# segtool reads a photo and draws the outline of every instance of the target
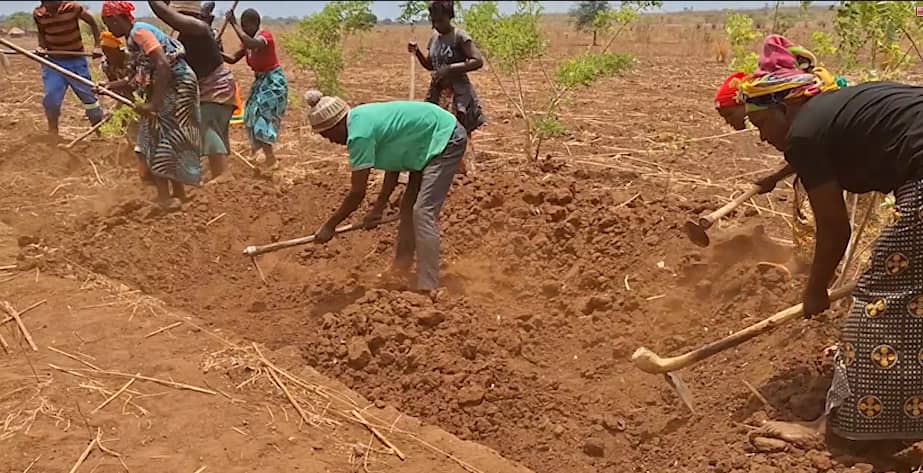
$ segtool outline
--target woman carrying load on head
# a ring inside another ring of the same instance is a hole
[[[232,10],[227,13],[227,20],[234,29],[243,47],[232,55],[224,54],[225,62],[236,63],[245,57],[255,76],[250,95],[247,100],[244,117],[252,151],[262,150],[266,159],[265,164],[270,167],[276,163],[273,146],[278,138],[278,133],[287,107],[288,95],[288,84],[277,56],[274,38],[271,33],[260,28],[261,18],[257,10],[247,9],[242,13],[239,25]]]
[[[157,203],[170,210],[178,209],[186,198],[184,185],[197,185],[201,182],[198,84],[194,73],[184,59],[182,46],[152,25],[134,20],[132,2],[107,0],[103,3],[102,17],[109,31],[118,37],[127,39],[129,53],[136,68],[130,83],[145,97],[145,102],[136,106],[140,121],[137,146],[157,187]],[[111,86],[118,87],[123,85],[120,81]]]
[[[236,105],[235,97],[236,85],[232,72],[225,64],[215,38],[208,23],[202,19],[204,17],[200,1],[171,1],[169,5],[161,1],[148,0],[148,4],[158,18],[179,32],[178,40],[184,47],[186,60],[198,79],[201,110],[202,155],[208,157],[211,173],[211,182],[220,182],[230,177],[227,158],[230,151],[229,124]]]
[[[834,362],[834,379],[827,398],[825,414],[812,424],[774,423],[767,424],[754,435],[800,442],[815,440],[825,431],[850,440],[923,439],[923,123],[918,119],[923,113],[923,88],[892,82],[874,82],[840,89],[829,72],[817,66],[813,70],[783,69],[745,81],[741,86],[751,122],[760,129],[761,138],[784,152],[786,161],[792,165],[807,190],[817,229],[813,263],[803,297],[804,311],[809,316],[824,312],[830,305],[827,291],[850,238],[851,229],[843,193],[894,192],[899,217],[895,224],[884,229],[874,245],[868,270],[859,279]]]
[[[415,289],[434,297],[439,286],[440,252],[439,215],[467,145],[467,133],[452,114],[431,103],[403,101],[366,104],[351,108],[339,97],[325,97],[316,91],[309,91],[305,96],[308,120],[315,131],[332,142],[347,146],[352,171],[350,191],[338,210],[317,232],[315,242],[326,243],[334,237],[336,227],[360,206],[365,196],[370,170],[375,169],[386,171],[379,198],[363,222],[367,229],[379,223],[401,172],[410,172],[410,179],[400,204],[400,222],[394,271],[408,273],[416,253],[417,284]]]
[[[483,57],[469,35],[451,23],[455,16],[453,0],[435,0],[430,3],[429,13],[434,32],[428,44],[428,53],[424,55],[415,42],[409,42],[408,51],[413,53],[424,68],[432,72],[432,79],[425,101],[437,104],[455,115],[470,137],[473,132],[486,122],[477,95],[467,74],[483,67]],[[463,174],[467,173],[463,159],[459,170]]]

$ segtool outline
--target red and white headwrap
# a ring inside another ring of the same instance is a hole
[[[748,75],[742,72],[737,72],[728,77],[719,88],[715,98],[715,107],[718,109],[732,107],[743,104],[742,100],[739,97],[739,89],[738,89],[740,81]]]
[[[133,11],[136,9],[131,1],[123,1],[107,0],[103,2],[101,14],[103,17],[123,15],[127,17],[130,21],[134,21]]]

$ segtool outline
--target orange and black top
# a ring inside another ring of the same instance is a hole
[[[76,2],[61,2],[55,12],[42,5],[33,10],[33,17],[38,29],[39,34],[44,37],[46,49],[50,51],[64,51],[83,52],[84,48],[79,24],[79,20],[84,11],[84,7]]]

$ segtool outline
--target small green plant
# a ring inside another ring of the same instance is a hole
[[[828,33],[821,31],[816,31],[811,33],[811,43],[812,47],[811,51],[819,57],[826,57],[833,56],[838,51],[834,43],[834,37]]]
[[[600,78],[623,72],[632,66],[633,59],[626,55],[588,52],[565,61],[549,76],[546,72],[546,85],[550,90],[548,94],[549,98],[536,112],[531,108],[529,92],[523,87],[522,72],[529,64],[539,63],[544,70],[543,56],[546,44],[540,28],[542,7],[539,2],[519,1],[517,10],[511,14],[501,14],[495,1],[483,1],[472,5],[466,12],[464,19],[466,29],[478,43],[502,92],[518,112],[525,129],[525,155],[530,161],[538,158],[543,139],[566,132],[566,127],[559,121],[557,112],[563,100],[576,88],[588,86]],[[505,81],[498,73],[504,73],[511,78]]]
[[[750,16],[737,13],[730,13],[725,22],[725,29],[731,48],[732,59],[728,67],[733,71],[739,71],[747,73],[751,73],[755,71],[758,63],[758,55],[752,51],[753,43],[759,35],[754,28],[754,21]]]
[[[100,134],[106,138],[112,138],[125,136],[128,126],[138,118],[136,114],[131,107],[123,106],[117,106],[112,112],[112,117],[100,127]],[[136,101],[139,99],[136,96]]]
[[[904,39],[916,44],[920,29],[917,19],[913,14],[916,2],[908,1],[841,1],[835,10],[834,29],[838,39],[838,50],[844,72],[858,73],[860,80],[892,79],[902,77],[908,67],[907,54],[917,45],[912,43],[910,48],[905,49],[902,43]]]
[[[374,16],[370,9],[371,1],[342,1],[327,3],[322,11],[303,18],[297,25],[295,33],[283,36],[282,44],[298,66],[305,67],[314,72],[317,88],[324,94],[340,94],[342,90],[339,80],[339,75],[345,67],[344,44],[349,35],[370,31],[374,26]]]

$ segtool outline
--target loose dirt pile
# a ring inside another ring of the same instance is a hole
[[[709,106],[714,82],[702,78],[725,74],[722,65],[693,65],[669,46],[640,65],[681,79],[685,88],[663,108],[664,85],[639,74],[602,84],[599,93],[577,99],[572,110],[593,110],[593,116],[565,111],[574,126],[567,137],[548,143],[547,158],[536,164],[518,161],[516,117],[492,83],[478,84],[492,124],[475,139],[480,165],[476,179],[458,178],[443,212],[444,296],[433,302],[378,279],[392,257],[394,226],[339,236],[326,246],[306,246],[258,257],[259,270],[240,251],[246,246],[311,234],[338,204],[347,181],[341,150],[293,131],[279,151],[285,169],[256,177],[236,161],[237,181],[197,190],[181,214],[152,214],[133,172],[131,151],[114,143],[87,143],[69,155],[37,140],[35,128],[23,121],[2,132],[14,138],[0,145],[0,217],[20,232],[19,268],[83,279],[88,271],[102,274],[196,315],[212,329],[239,334],[274,349],[294,347],[305,363],[335,377],[380,406],[391,406],[491,447],[539,472],[838,473],[869,471],[861,459],[837,451],[754,452],[746,437],[764,419],[810,419],[820,414],[831,373],[825,349],[836,343],[838,320],[798,321],[681,373],[695,395],[697,415],[690,414],[662,379],[639,372],[628,359],[637,346],[646,346],[664,355],[680,353],[721,337],[798,302],[805,276],[790,264],[790,232],[781,216],[792,206],[787,188],[754,200],[711,230],[713,247],[703,251],[688,242],[679,225],[689,216],[719,206],[734,187],[780,162],[748,134],[687,141],[687,137],[724,134],[724,127]],[[346,86],[354,103],[406,96],[401,84],[355,70]],[[402,77],[406,62],[382,49],[384,77]],[[299,72],[292,72],[293,92],[306,89],[311,80]],[[523,80],[540,81],[541,71],[531,71]],[[292,107],[293,123],[302,110]]]

